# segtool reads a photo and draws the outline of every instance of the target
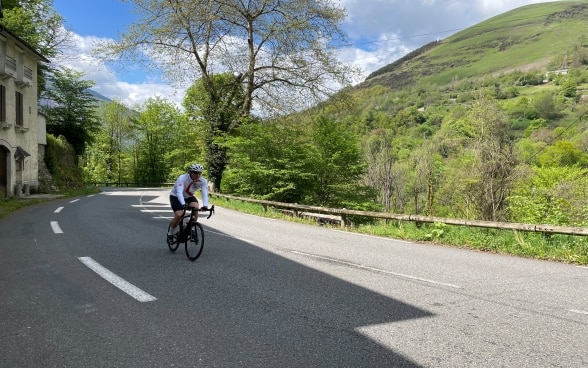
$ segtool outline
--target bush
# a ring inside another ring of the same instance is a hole
[[[49,134],[47,136],[47,144],[45,154],[45,163],[54,180],[58,190],[66,190],[84,188],[84,183],[82,170],[76,164],[74,148],[69,144],[63,136],[56,137]]]

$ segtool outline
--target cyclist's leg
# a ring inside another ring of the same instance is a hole
[[[170,224],[170,230],[172,234],[177,230],[179,223],[181,220],[183,212],[183,207],[178,198],[174,196],[170,195],[170,204],[174,213],[174,217],[171,219]]]
[[[196,197],[193,196],[186,199],[186,202],[189,206],[191,208],[199,209],[200,207],[199,203]],[[198,217],[197,215],[193,217],[194,222],[195,221],[198,221]]]

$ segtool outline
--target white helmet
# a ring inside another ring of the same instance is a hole
[[[200,173],[204,171],[204,169],[202,165],[198,164],[191,164],[188,169],[189,172],[198,172]]]

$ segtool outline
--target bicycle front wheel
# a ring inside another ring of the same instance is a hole
[[[201,254],[203,249],[204,241],[204,233],[203,228],[201,224],[197,222],[192,224],[188,238],[185,243],[185,247],[187,258],[194,262]]]

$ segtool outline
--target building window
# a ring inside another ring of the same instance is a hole
[[[6,88],[4,85],[0,85],[0,122],[6,122]]]
[[[12,75],[12,77],[16,78],[17,74],[17,66],[16,59],[6,55],[5,64],[5,73]]]
[[[23,126],[24,122],[24,107],[23,94],[17,91],[16,93],[15,91],[16,101],[16,125],[19,126]]]

